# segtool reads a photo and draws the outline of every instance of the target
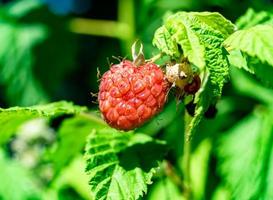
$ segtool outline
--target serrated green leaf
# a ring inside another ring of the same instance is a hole
[[[215,12],[195,12],[193,13],[196,18],[198,18],[201,23],[205,23],[208,26],[216,30],[221,32],[222,36],[223,34],[225,39],[227,37],[235,31],[235,27],[233,23],[225,18],[219,13]]]
[[[235,53],[232,52],[236,52],[240,51],[246,54],[245,58],[239,57],[239,55],[233,55],[233,57],[229,57],[232,61],[231,65],[241,68],[241,62],[233,62],[232,59],[238,61],[238,59],[247,61],[247,66],[243,66],[242,68],[249,72],[254,73],[266,86],[273,87],[272,77],[273,75],[273,41],[272,43],[273,26],[269,25],[258,25],[251,28],[239,31],[236,32],[229,37],[225,42],[226,46],[231,49],[231,55]]]
[[[231,35],[225,40],[224,45],[229,49],[236,50],[240,50],[244,53],[245,53],[252,57],[256,57],[262,61],[260,62],[265,62],[273,66],[273,43],[272,38],[273,30],[273,26],[269,25],[259,25],[255,26],[245,30],[241,30],[237,31]]]
[[[189,62],[197,66],[206,78],[202,82],[202,86],[195,98],[196,107],[194,117],[190,121],[188,133],[189,136],[195,132],[197,126],[201,120],[204,113],[210,104],[214,104],[219,97],[221,96],[224,83],[229,79],[229,64],[227,58],[227,53],[222,44],[227,37],[235,31],[235,26],[228,20],[218,13],[202,12],[179,12],[168,17],[165,21],[163,26],[158,30],[165,29],[171,36],[171,40],[176,42],[178,46],[182,47],[183,55],[181,56],[188,58]],[[160,39],[161,43],[156,43],[156,47],[162,50],[167,48],[166,46],[167,42],[161,42],[165,39],[159,35],[155,35],[154,40],[155,41]],[[163,53],[167,53],[165,49]]]
[[[64,120],[58,132],[58,142],[47,158],[53,165],[55,176],[59,173],[61,169],[69,163],[71,159],[83,151],[86,141],[87,137],[91,132],[92,130],[96,129],[96,130],[107,127],[106,123],[102,119],[97,116],[93,114],[85,114],[68,119]],[[70,147],[73,146],[73,148]]]
[[[271,167],[273,162],[273,115],[272,110],[265,108],[256,109],[256,112],[248,116],[234,127],[224,134],[220,141],[218,148],[218,155],[221,162],[219,164],[219,170],[226,183],[231,189],[232,199],[248,200],[249,199],[273,199],[273,187],[272,180],[273,168]]]
[[[57,102],[45,105],[40,105],[29,107],[14,107],[6,109],[0,108],[0,127],[1,125],[0,134],[0,144],[2,144],[6,142],[15,132],[20,125],[25,122],[32,119],[41,117],[45,117],[47,118],[60,116],[66,114],[75,114],[85,110],[87,108],[74,105],[70,102],[60,101],[61,102]]]
[[[239,29],[246,29],[254,26],[260,24],[269,24],[273,25],[273,15],[269,12],[263,11],[259,12],[255,12],[252,8],[249,8],[246,13],[242,16],[236,21],[236,25],[238,28]]]
[[[94,195],[95,199],[121,199],[132,200],[137,199],[145,193],[147,192],[147,184],[151,184],[151,179],[156,167],[158,167],[158,161],[162,159],[162,157],[166,150],[165,144],[159,141],[155,141],[150,137],[146,135],[120,132],[110,128],[92,132],[87,143],[85,157],[86,157],[87,165],[86,170],[90,177],[90,183],[91,190]]]
[[[193,64],[200,68],[201,72],[205,66],[207,68],[210,74],[209,80],[211,83],[213,95],[217,97],[221,95],[223,85],[227,81],[229,72],[226,52],[222,45],[225,38],[234,31],[235,27],[233,24],[218,13],[200,12],[179,12],[166,18],[164,25],[160,28],[165,27],[173,40],[183,49],[183,56],[187,58]],[[166,45],[167,41],[165,43],[161,42],[162,46],[161,47],[158,42],[155,46],[161,50],[167,49]],[[154,40],[164,40],[164,38],[156,38],[160,35],[155,35]],[[177,52],[171,52],[174,54]]]
[[[9,159],[5,157],[4,153],[0,150],[0,172],[1,170],[0,177],[1,182],[0,187],[0,199],[3,200],[22,200],[31,199],[36,200],[41,199],[42,193],[41,188],[39,188],[37,183],[34,178],[29,172],[29,171],[24,168],[21,166],[16,162]]]
[[[247,63],[246,57],[240,52],[242,51],[237,50],[233,50],[233,52],[232,50],[228,56],[228,59],[231,66],[234,66],[240,69],[243,69],[253,74],[254,73],[252,69],[250,69]]]
[[[184,56],[188,58],[190,62],[201,68],[205,67],[204,45],[196,33],[200,29],[205,32],[208,29],[213,30],[213,33],[220,34],[222,38],[225,38],[234,31],[235,27],[231,22],[218,13],[200,12],[179,12],[175,14],[168,17],[165,21],[164,25],[158,29],[158,32],[164,32],[171,35],[171,41],[175,41],[182,48]],[[162,41],[160,42],[154,43],[157,48],[171,56],[177,54],[176,50],[170,53],[172,54],[166,52],[166,48],[170,50],[166,44],[168,44],[168,41],[163,42],[165,38],[163,36],[166,34],[155,34],[154,41]]]

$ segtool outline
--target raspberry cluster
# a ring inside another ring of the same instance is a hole
[[[167,94],[170,86],[168,82],[165,78],[162,70],[154,63],[146,63],[140,66],[136,66],[130,60],[125,60],[120,63],[111,66],[110,70],[103,75],[100,83],[98,101],[99,99],[99,107],[106,122],[112,127],[123,130],[131,130],[141,125],[152,117],[161,110],[165,103],[167,98]]]

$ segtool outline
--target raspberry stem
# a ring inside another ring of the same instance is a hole
[[[154,62],[162,57],[162,53],[160,53],[154,56],[148,60],[145,61],[149,63],[150,62],[154,63]]]
[[[192,116],[189,115],[186,109],[185,108],[184,120],[185,124],[184,125],[184,149],[183,164],[184,180],[185,186],[185,190],[184,195],[186,200],[190,200],[192,199],[191,188],[191,184],[190,169],[191,165],[190,167],[191,144],[190,133],[189,125],[191,120],[192,120]]]

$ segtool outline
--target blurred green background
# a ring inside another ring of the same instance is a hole
[[[273,2],[269,0],[152,0],[35,0],[10,1],[3,0],[0,5],[0,106],[4,108],[15,106],[28,106],[62,100],[72,101],[76,104],[86,106],[93,110],[97,110],[96,98],[89,93],[98,93],[97,69],[102,73],[109,69],[110,64],[119,62],[117,58],[131,58],[131,44],[138,39],[144,44],[144,52],[147,59],[158,53],[151,43],[155,30],[162,24],[162,19],[167,12],[184,11],[216,11],[234,22],[250,8],[258,12],[264,10],[273,13]],[[273,96],[272,89],[266,87],[253,76],[237,69],[231,69],[231,81],[225,86],[223,96],[216,106],[207,112],[207,119],[202,123],[193,139],[192,155],[192,176],[194,199],[249,199],[249,194],[256,199],[270,199],[273,189],[273,158],[272,100]],[[34,195],[43,189],[43,199],[91,199],[86,179],[79,169],[83,167],[81,160],[75,157],[69,166],[63,166],[60,170],[62,174],[60,179],[52,184],[50,171],[41,158],[47,148],[52,146],[56,140],[56,131],[63,119],[57,119],[49,124],[41,119],[30,123],[26,132],[20,129],[18,136],[1,148],[0,155],[0,199],[41,199]],[[183,152],[183,104],[177,107],[172,93],[163,112],[153,120],[141,127],[139,131],[167,141],[170,149],[162,168],[166,165],[174,167],[175,175],[158,172],[144,199],[181,199],[181,184],[179,180],[182,173],[181,163]],[[31,169],[31,182],[28,174]],[[18,190],[16,196],[12,190]],[[243,174],[244,168],[248,169]],[[29,138],[32,132],[34,136]]]

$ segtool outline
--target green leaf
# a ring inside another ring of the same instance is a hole
[[[208,26],[216,30],[221,32],[221,36],[222,35],[225,37],[227,37],[234,32],[235,28],[234,24],[230,21],[223,17],[220,13],[214,12],[193,12],[194,16],[202,23],[204,23]]]
[[[41,199],[42,194],[41,192],[41,188],[38,187],[38,184],[32,176],[29,171],[24,168],[21,166],[16,162],[9,159],[5,157],[4,153],[0,150],[0,172],[1,170],[0,177],[1,182],[0,187],[0,199],[3,200],[16,200],[37,199]]]
[[[203,44],[202,46],[198,37],[192,29],[190,25],[191,25],[191,22],[186,21],[186,18],[190,18],[184,13],[177,13],[177,14],[169,16],[164,23],[166,28],[169,32],[170,33],[172,38],[182,49],[184,56],[188,58],[189,61],[200,68],[203,68],[205,65],[204,53],[205,50]],[[165,46],[157,46],[160,50]],[[184,19],[184,21],[181,20]]]
[[[147,192],[147,184],[151,184],[151,179],[156,167],[158,167],[158,161],[162,159],[163,155],[166,151],[166,146],[164,143],[157,141],[146,135],[142,134],[134,134],[131,132],[127,133],[108,128],[98,131],[94,131],[91,133],[87,143],[85,157],[86,157],[87,165],[86,170],[90,177],[90,181],[89,184],[94,195],[95,199],[137,199],[145,193]]]
[[[219,170],[226,183],[231,190],[232,199],[238,199],[242,200],[253,199],[273,199],[273,170],[272,166],[273,160],[273,115],[272,108],[259,108],[252,114],[248,116],[234,127],[227,131],[220,141],[218,147],[218,154],[220,162],[219,165]]]
[[[170,43],[176,42],[182,48],[184,56],[188,58],[190,62],[202,69],[205,65],[205,48],[203,42],[200,38],[197,32],[204,31],[203,34],[207,34],[205,31],[210,29],[214,34],[211,35],[212,39],[215,33],[222,35],[221,37],[225,38],[234,31],[234,25],[230,21],[226,20],[223,16],[218,13],[200,12],[179,12],[175,14],[168,17],[165,21],[164,25],[157,30],[154,37],[154,45],[162,51],[168,55],[172,56],[177,54],[177,50],[168,47]],[[170,40],[164,42],[166,39]],[[168,35],[168,37],[165,36]]]
[[[27,121],[35,118],[44,117],[49,118],[53,117],[57,117],[66,114],[76,114],[82,111],[87,110],[85,109],[87,108],[74,105],[71,103],[63,101],[59,101],[61,102],[57,102],[45,105],[40,105],[29,107],[14,107],[6,109],[0,108],[0,124],[1,128],[0,133],[0,144],[2,144],[6,142],[15,132],[20,125]]]
[[[183,56],[187,58],[193,64],[200,68],[202,72],[205,66],[210,74],[209,81],[212,87],[213,95],[217,97],[221,95],[223,85],[228,80],[228,64],[225,50],[222,45],[225,38],[234,31],[234,25],[218,13],[200,12],[202,13],[194,12],[179,12],[166,18],[164,25],[159,30],[167,31],[171,36],[172,41],[175,41],[182,49]],[[155,44],[157,48],[166,53],[167,46],[166,48],[167,40],[166,42],[156,43]],[[164,38],[156,34],[154,38],[154,41],[164,40]],[[176,54],[176,52],[168,55]]]
[[[228,49],[231,49],[231,56],[233,53],[233,56],[229,58],[232,63],[230,63],[234,66],[245,69],[245,70],[255,74],[260,80],[268,86],[273,87],[272,77],[273,75],[273,43],[272,38],[273,30],[273,26],[269,25],[258,25],[247,29],[238,31],[233,34],[225,41],[225,45],[226,45]],[[240,58],[239,55],[234,55],[234,51],[236,52],[240,51],[247,55],[244,58]],[[245,63],[247,60],[247,66],[241,66],[245,59]],[[238,59],[243,62],[232,62]]]
[[[86,113],[63,121],[59,130],[58,131],[58,142],[54,148],[53,148],[46,159],[52,162],[55,173],[55,177],[59,173],[61,169],[67,165],[71,160],[73,158],[77,155],[83,151],[86,141],[88,135],[95,129],[97,130],[103,128],[107,127],[103,120],[97,116],[93,114],[88,114]],[[73,146],[73,148],[70,147]]]
[[[271,66],[266,63],[262,63],[259,59],[250,57],[248,57],[248,64],[251,69],[253,69],[255,75],[265,86],[273,88],[273,78],[272,80],[273,74],[273,66]]]
[[[241,30],[237,31],[228,37],[224,43],[224,44],[228,49],[237,50],[241,50],[242,52],[247,54],[252,57],[256,57],[262,61],[260,62],[265,62],[273,66],[273,43],[272,38],[273,30],[273,26],[269,25],[259,25],[255,26],[245,30]]]
[[[231,66],[234,66],[240,69],[244,69],[245,71],[249,71],[248,72],[253,74],[254,73],[252,69],[250,69],[247,63],[246,56],[243,55],[240,50],[233,50],[233,52],[232,50],[228,56],[228,59]]]
[[[228,20],[218,13],[202,12],[179,12],[168,17],[165,21],[163,26],[158,30],[166,32],[171,36],[171,40],[177,43],[178,46],[181,47],[183,55],[180,56],[188,58],[189,62],[197,66],[204,75],[201,88],[196,96],[194,101],[197,104],[194,117],[189,123],[190,123],[189,135],[196,131],[195,130],[202,118],[204,113],[210,104],[214,104],[221,95],[223,86],[229,77],[229,65],[227,57],[227,53],[223,46],[224,40],[235,30],[235,26]],[[166,49],[170,50],[167,46],[168,41],[162,42],[164,39],[163,35],[155,34],[154,41],[162,41],[160,42],[154,42],[155,46],[165,53],[167,53]],[[169,56],[175,55],[177,53],[173,51]]]
[[[236,21],[236,25],[238,28],[239,29],[247,29],[256,25],[261,24],[269,24],[273,25],[273,15],[269,12],[263,11],[259,12],[255,12],[252,8],[249,8],[246,13],[242,16]]]
[[[156,30],[153,42],[153,45],[158,47],[162,47],[161,51],[166,54],[171,56],[172,57],[178,57],[179,55],[178,47],[177,46],[175,42],[171,37],[170,33],[168,31],[164,25]]]

